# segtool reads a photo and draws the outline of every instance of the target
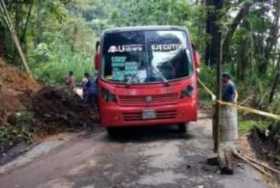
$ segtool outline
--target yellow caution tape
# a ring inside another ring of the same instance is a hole
[[[214,92],[211,91],[198,77],[198,81],[200,85],[204,88],[209,95],[211,95],[212,100],[215,101],[216,99],[216,94],[215,96]]]
[[[235,103],[226,102],[224,101],[216,100],[216,95],[199,79],[198,80],[199,84],[204,88],[209,95],[211,95],[213,101],[215,101],[222,105],[230,106],[233,107],[237,108],[237,109],[242,111],[256,114],[262,116],[274,119],[280,121],[280,115],[275,114],[255,109],[249,107],[245,107]]]

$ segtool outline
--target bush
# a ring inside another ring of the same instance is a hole
[[[22,142],[31,143],[32,139],[32,131],[33,133],[32,122],[33,114],[29,112],[19,112],[21,113],[17,113],[14,115],[9,117],[9,122],[13,124],[0,127],[0,153],[2,153],[6,151],[17,144]]]
[[[200,74],[199,75],[200,80],[212,91],[215,93],[216,88],[216,70],[205,65],[202,65]],[[199,94],[201,99],[204,101],[211,101],[211,97],[205,90],[201,85],[200,87]]]
[[[36,78],[49,85],[63,84],[64,79],[65,75],[67,75],[69,71],[73,71],[77,79],[77,80],[81,80],[85,72],[92,72],[92,58],[88,52],[78,51],[73,50],[68,44],[64,44],[61,40],[56,41],[53,43],[48,45],[44,43],[39,44],[36,49],[33,50],[30,54],[30,58],[32,70]]]
[[[35,73],[36,78],[50,85],[62,84],[64,81],[64,76],[68,74],[69,71],[73,71],[75,76],[77,80],[81,80],[85,72],[91,72],[92,68],[92,66],[88,59],[84,62],[82,62],[78,60],[76,62],[74,59],[69,62],[63,62],[57,63],[55,62],[47,63],[44,65],[38,66],[37,68],[33,69],[34,75]]]

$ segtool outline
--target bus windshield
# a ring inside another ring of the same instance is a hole
[[[102,75],[105,80],[130,84],[137,84],[155,82],[168,81],[188,76],[193,72],[191,49],[187,41],[187,37],[185,32],[177,30],[165,30],[163,31],[130,31],[105,34],[103,41],[102,52],[102,68]]]

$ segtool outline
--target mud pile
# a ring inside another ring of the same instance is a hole
[[[35,81],[29,76],[20,70],[13,66],[6,64],[0,57],[0,160],[4,155],[5,151],[20,143],[29,143],[31,139],[32,129],[32,114],[29,110],[31,106],[32,95],[38,91],[41,87],[39,83]]]
[[[43,87],[37,82],[32,79],[26,74],[15,67],[5,64],[3,60],[0,57],[0,127],[6,124],[9,118],[10,117],[17,112],[21,112],[26,111],[34,113],[34,120],[37,126],[40,122],[48,124],[54,123],[58,126],[63,125],[71,127],[75,126],[88,125],[92,124],[97,121],[98,116],[94,108],[88,106],[83,103],[78,95],[66,88],[60,87]]]
[[[12,114],[18,111],[23,111],[28,108],[31,101],[31,97],[33,93],[37,92],[40,88],[40,84],[32,79],[26,74],[22,72],[16,68],[12,66],[5,64],[3,60],[0,57],[0,114],[0,127],[6,123],[8,117]]]
[[[38,121],[39,120],[41,124],[45,124],[45,126],[51,127],[52,125],[58,127],[58,126],[65,127],[89,126],[93,126],[98,119],[98,115],[95,108],[89,106],[83,103],[80,97],[71,90],[67,88],[61,87],[44,87],[33,96],[32,103],[32,110],[34,114],[34,118]]]
[[[4,153],[16,145],[22,143],[32,143],[34,140],[43,138],[52,134],[64,131],[68,128],[74,128],[73,131],[85,127],[89,128],[94,127],[98,118],[98,114],[95,109],[84,104],[81,100],[81,98],[72,91],[66,88],[52,87],[44,87],[35,81],[26,74],[15,67],[5,64],[3,60],[0,57],[0,164]]]

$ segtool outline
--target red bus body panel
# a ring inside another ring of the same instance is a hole
[[[184,79],[169,82],[169,86],[165,86],[163,83],[158,83],[139,85],[131,85],[128,87],[124,85],[107,82],[103,80],[99,79],[99,86],[100,90],[105,89],[116,95],[117,102],[106,102],[103,98],[101,93],[99,96],[99,102],[102,126],[107,127],[143,126],[152,125],[169,125],[188,122],[197,120],[198,100],[196,72],[192,74],[192,75]],[[156,115],[155,119],[143,120],[142,115],[143,111],[152,109]],[[193,86],[193,91],[191,96],[181,97],[181,91],[185,89],[188,86]],[[146,97],[150,97],[151,101],[146,101]]]
[[[197,74],[195,70],[190,76],[175,80],[169,81],[168,84],[160,83],[132,84],[128,86],[104,80],[101,77],[98,81],[99,91],[99,106],[101,122],[102,126],[107,127],[143,126],[152,125],[174,125],[180,123],[185,123],[197,120],[198,101]],[[187,37],[186,38],[188,45],[191,45],[188,33],[185,29],[171,26],[143,26],[145,27],[116,28],[108,33],[117,32],[130,31],[171,30],[176,30],[185,32]],[[101,93],[104,89],[115,95],[115,102],[106,102]],[[143,119],[143,111],[151,110],[156,114],[156,118],[152,119]],[[192,95],[182,97],[182,91],[187,89],[190,85],[192,89]],[[193,71],[198,67],[195,66],[197,58],[196,59],[192,53],[193,63]],[[101,49],[103,45],[101,41]]]

